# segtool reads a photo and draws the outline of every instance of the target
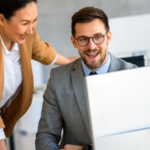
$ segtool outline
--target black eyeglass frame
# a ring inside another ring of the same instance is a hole
[[[104,37],[108,34],[107,33],[104,35],[100,35],[103,36],[103,42],[99,44],[98,44],[94,42],[94,39],[95,35],[94,37],[90,37],[82,36],[83,37],[86,37],[88,39],[88,43],[85,45],[84,46],[80,45],[78,41],[78,40],[82,37],[77,38],[76,39],[78,44],[82,47],[84,47],[88,45],[89,43],[89,39],[92,38],[92,41],[97,45],[102,45],[100,44],[104,43],[105,39]]]

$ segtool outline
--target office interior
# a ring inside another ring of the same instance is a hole
[[[66,57],[75,56],[79,56],[77,48],[75,50],[70,40],[71,32],[71,18],[74,13],[80,9],[87,6],[93,6],[102,9],[106,13],[109,18],[110,24],[110,31],[112,31],[112,39],[111,43],[108,48],[111,53],[121,58],[126,57],[138,56],[143,55],[145,60],[145,66],[150,66],[150,36],[150,1],[148,0],[75,0],[54,0],[38,0],[38,16],[37,31],[42,40],[49,43],[59,53]],[[41,113],[43,99],[42,97],[47,83],[50,76],[50,70],[54,67],[58,67],[54,65],[43,66],[37,62],[32,61],[33,72],[34,76],[34,83],[35,91],[33,97],[33,101],[31,106],[27,113],[18,121],[15,127],[13,134],[13,144],[8,144],[8,150],[35,150],[35,137],[37,130],[38,123]],[[10,139],[6,142],[9,143]]]

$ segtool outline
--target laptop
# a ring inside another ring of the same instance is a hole
[[[90,120],[92,135],[93,146],[94,150],[150,150],[150,67],[144,67],[138,68],[133,69],[114,72],[105,74],[89,76],[85,77],[86,83],[88,102],[88,108]]]

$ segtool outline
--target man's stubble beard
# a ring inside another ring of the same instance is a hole
[[[98,62],[93,61],[93,62],[88,63],[88,62],[85,57],[81,56],[82,59],[88,68],[92,70],[96,70],[100,68],[103,64],[107,56],[107,52],[108,54],[107,49],[106,47],[105,53],[102,53],[102,50],[98,49],[90,50],[90,49],[84,52],[84,54],[85,56],[86,54],[85,53],[88,52],[99,52],[98,56],[99,54],[100,56],[100,57],[98,61]]]

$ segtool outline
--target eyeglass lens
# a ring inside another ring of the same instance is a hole
[[[97,35],[93,37],[92,38],[92,39],[95,44],[99,44],[98,45],[103,43],[104,41],[104,36],[102,35]],[[80,37],[78,40],[78,44],[82,46],[86,46],[89,42],[89,38],[87,37]]]

